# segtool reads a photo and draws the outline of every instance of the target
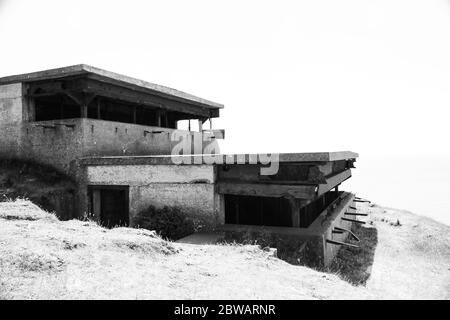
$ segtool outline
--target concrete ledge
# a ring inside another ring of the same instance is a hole
[[[210,164],[215,161],[221,162],[223,164],[229,163],[246,164],[251,164],[260,163],[259,158],[259,154],[213,154],[211,155],[205,154],[203,155],[159,155],[137,156],[121,156],[99,157],[86,157],[81,159],[81,164],[85,165],[132,164],[173,164],[177,163],[184,164]],[[279,154],[279,162],[325,162],[354,159],[358,157],[358,154],[350,151],[341,151],[343,152],[293,153],[283,153]]]

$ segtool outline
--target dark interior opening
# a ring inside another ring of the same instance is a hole
[[[148,107],[141,106],[137,106],[139,107],[136,107],[136,123],[138,124],[152,126],[158,126],[158,112],[156,109],[152,109]],[[161,118],[161,126],[163,126],[163,122]]]
[[[81,111],[79,106],[71,99],[64,95],[60,94],[60,95],[47,96],[35,98],[34,102],[35,104],[35,117],[36,121],[40,121],[60,119],[79,118],[81,115]]]
[[[126,123],[133,123],[142,125],[162,127],[165,128],[177,129],[177,121],[187,119],[193,119],[192,115],[174,111],[165,110],[160,108],[135,104],[119,100],[102,97],[96,97],[89,102],[87,109],[87,118],[96,119]],[[35,120],[39,121],[77,118],[81,118],[81,106],[65,94],[55,94],[53,95],[34,97],[35,113]]]
[[[273,226],[292,226],[291,213],[291,209],[289,201],[283,198],[249,196],[233,195],[224,195],[225,203],[225,223],[230,224],[258,225]]]
[[[129,226],[129,186],[93,186],[88,188],[89,198],[89,210],[98,220],[101,225],[105,227],[110,228],[121,226]]]
[[[225,224],[232,224],[253,225],[268,226],[276,226],[293,227],[292,216],[292,209],[291,204],[288,199],[284,198],[264,197],[253,196],[231,195],[224,195],[225,209]],[[333,191],[329,191],[313,201],[299,209],[300,223],[300,228],[308,228],[316,219],[332,202],[338,198],[341,192]]]

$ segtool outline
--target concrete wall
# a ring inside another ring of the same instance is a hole
[[[32,122],[28,122],[30,112],[31,113],[28,99],[24,95],[25,85],[19,83],[0,86],[0,156],[6,158],[17,158],[27,160],[32,160],[40,163],[47,164],[67,173],[71,173],[70,167],[72,161],[81,155],[83,129],[81,119]],[[51,126],[55,124],[68,123],[75,125],[71,128],[58,125],[53,128],[44,128],[43,125]]]
[[[23,116],[23,111],[22,84],[18,83],[19,84],[0,85],[0,156],[4,158],[11,158],[15,157],[19,154],[21,135],[21,127]]]
[[[91,119],[64,119],[60,120],[53,120],[33,122],[19,122],[11,126],[15,131],[9,135],[12,146],[7,148],[16,150],[19,157],[33,160],[50,165],[69,174],[74,175],[75,161],[81,157],[96,156],[150,155],[171,154],[172,147],[178,143],[177,141],[172,142],[170,136],[174,129],[170,129]],[[199,132],[178,131],[183,134],[201,137]],[[163,131],[167,132],[156,134],[149,134],[148,131]],[[17,109],[20,98],[14,107]]]
[[[214,183],[215,179],[212,165],[124,165],[120,166],[114,165],[107,165],[103,166],[91,166],[87,167],[87,180],[92,184],[102,184],[140,186],[152,183],[173,183],[186,184],[205,183],[210,184]]]
[[[82,156],[83,148],[83,133],[84,129],[82,119],[68,119],[68,120],[29,122],[25,122],[22,128],[21,157],[27,159],[50,165],[70,175],[75,176],[77,171],[75,160]]]
[[[84,123],[86,130],[86,134],[84,138],[84,154],[87,156],[102,156],[125,155],[143,155],[170,154],[170,142],[169,133],[153,134],[146,134],[145,131],[161,130],[161,128],[150,127],[138,125],[99,120],[85,119]]]
[[[220,219],[217,215],[215,209],[214,184],[169,184],[161,183],[135,187],[130,188],[130,198],[132,202],[130,208],[130,221],[132,221],[139,213],[150,205],[160,208],[166,206],[181,208],[188,216],[196,222],[196,225],[200,226],[204,229],[211,229],[215,227]]]
[[[84,145],[83,155],[88,156],[109,156],[132,155],[170,155],[172,149],[179,141],[171,141],[171,136],[172,132],[177,131],[182,134],[196,136],[200,137],[200,133],[187,131],[156,127],[109,121],[92,119],[83,119],[83,124],[85,128]],[[152,131],[164,131],[160,133],[147,133]]]
[[[333,244],[327,243],[326,239],[343,242],[346,242],[349,233],[337,234],[331,231],[336,227],[345,228],[343,229],[351,230],[352,226],[352,222],[342,220],[343,217],[355,219],[355,216],[344,214],[347,212],[354,212],[355,210],[349,208],[349,206],[353,205],[354,195],[350,193],[344,192],[340,197],[341,201],[338,202],[335,208],[327,208],[311,225],[308,229],[315,234],[321,236],[319,237],[317,243],[310,243],[315,246],[312,251],[319,257],[320,263],[317,265],[324,266],[329,266],[341,247],[342,246]]]
[[[86,184],[91,185],[130,185],[130,223],[132,227],[139,213],[151,205],[158,207],[168,206],[179,207],[198,223],[208,229],[212,228],[223,222],[224,218],[221,214],[220,199],[215,192],[215,170],[213,165],[128,165],[118,166],[113,165],[109,166],[87,166],[86,171]]]

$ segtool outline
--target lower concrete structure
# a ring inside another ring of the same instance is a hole
[[[357,155],[350,152],[336,153],[282,154],[278,155],[278,171],[272,175],[261,175],[261,169],[269,165],[251,159],[258,159],[257,155],[215,155],[215,164],[208,155],[179,156],[88,157],[79,162],[84,170],[83,187],[86,191],[86,211],[91,212],[98,221],[107,226],[121,224],[137,227],[141,214],[148,206],[161,207],[168,206],[180,208],[203,231],[220,230],[236,233],[244,232],[251,233],[263,232],[297,240],[309,265],[327,266],[351,230],[352,209],[349,209],[353,201],[353,194],[337,191],[338,186],[351,176],[351,169]]]
[[[324,267],[329,266],[343,244],[354,246],[346,242],[348,237],[353,236],[352,229],[353,220],[357,221],[356,211],[353,207],[354,195],[347,192],[340,192],[338,197],[325,208],[314,221],[311,225],[305,228],[285,227],[263,226],[232,224],[225,224],[220,229],[225,232],[228,239],[259,239],[262,237],[267,237],[265,240],[280,250],[279,256],[282,256],[287,246],[289,260],[316,267]]]

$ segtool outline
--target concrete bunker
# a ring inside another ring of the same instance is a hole
[[[271,234],[293,237],[306,245],[308,256],[313,264],[327,265],[350,233],[351,224],[359,221],[351,203],[356,202],[354,195],[337,190],[338,186],[351,177],[351,169],[358,155],[352,152],[289,153],[279,154],[278,171],[269,175],[260,174],[266,164],[260,161],[262,155],[222,155],[217,145],[212,152],[206,147],[224,137],[224,130],[213,130],[212,119],[218,117],[223,105],[173,89],[85,65],[78,65],[62,68],[0,78],[0,157],[18,159],[46,164],[71,176],[77,184],[73,212],[59,213],[66,218],[78,218],[89,214],[103,225],[110,227],[126,225],[135,226],[140,213],[150,205],[156,208],[166,206],[178,207],[198,223],[202,230],[221,230],[225,232],[255,231],[262,230]],[[172,140],[173,135],[187,138],[189,147],[180,154],[172,154],[179,141]],[[179,128],[180,121],[189,121],[187,131]],[[191,130],[191,120],[198,123],[198,130]],[[207,121],[210,126],[209,130],[202,127]],[[207,161],[213,155],[215,162]]]

